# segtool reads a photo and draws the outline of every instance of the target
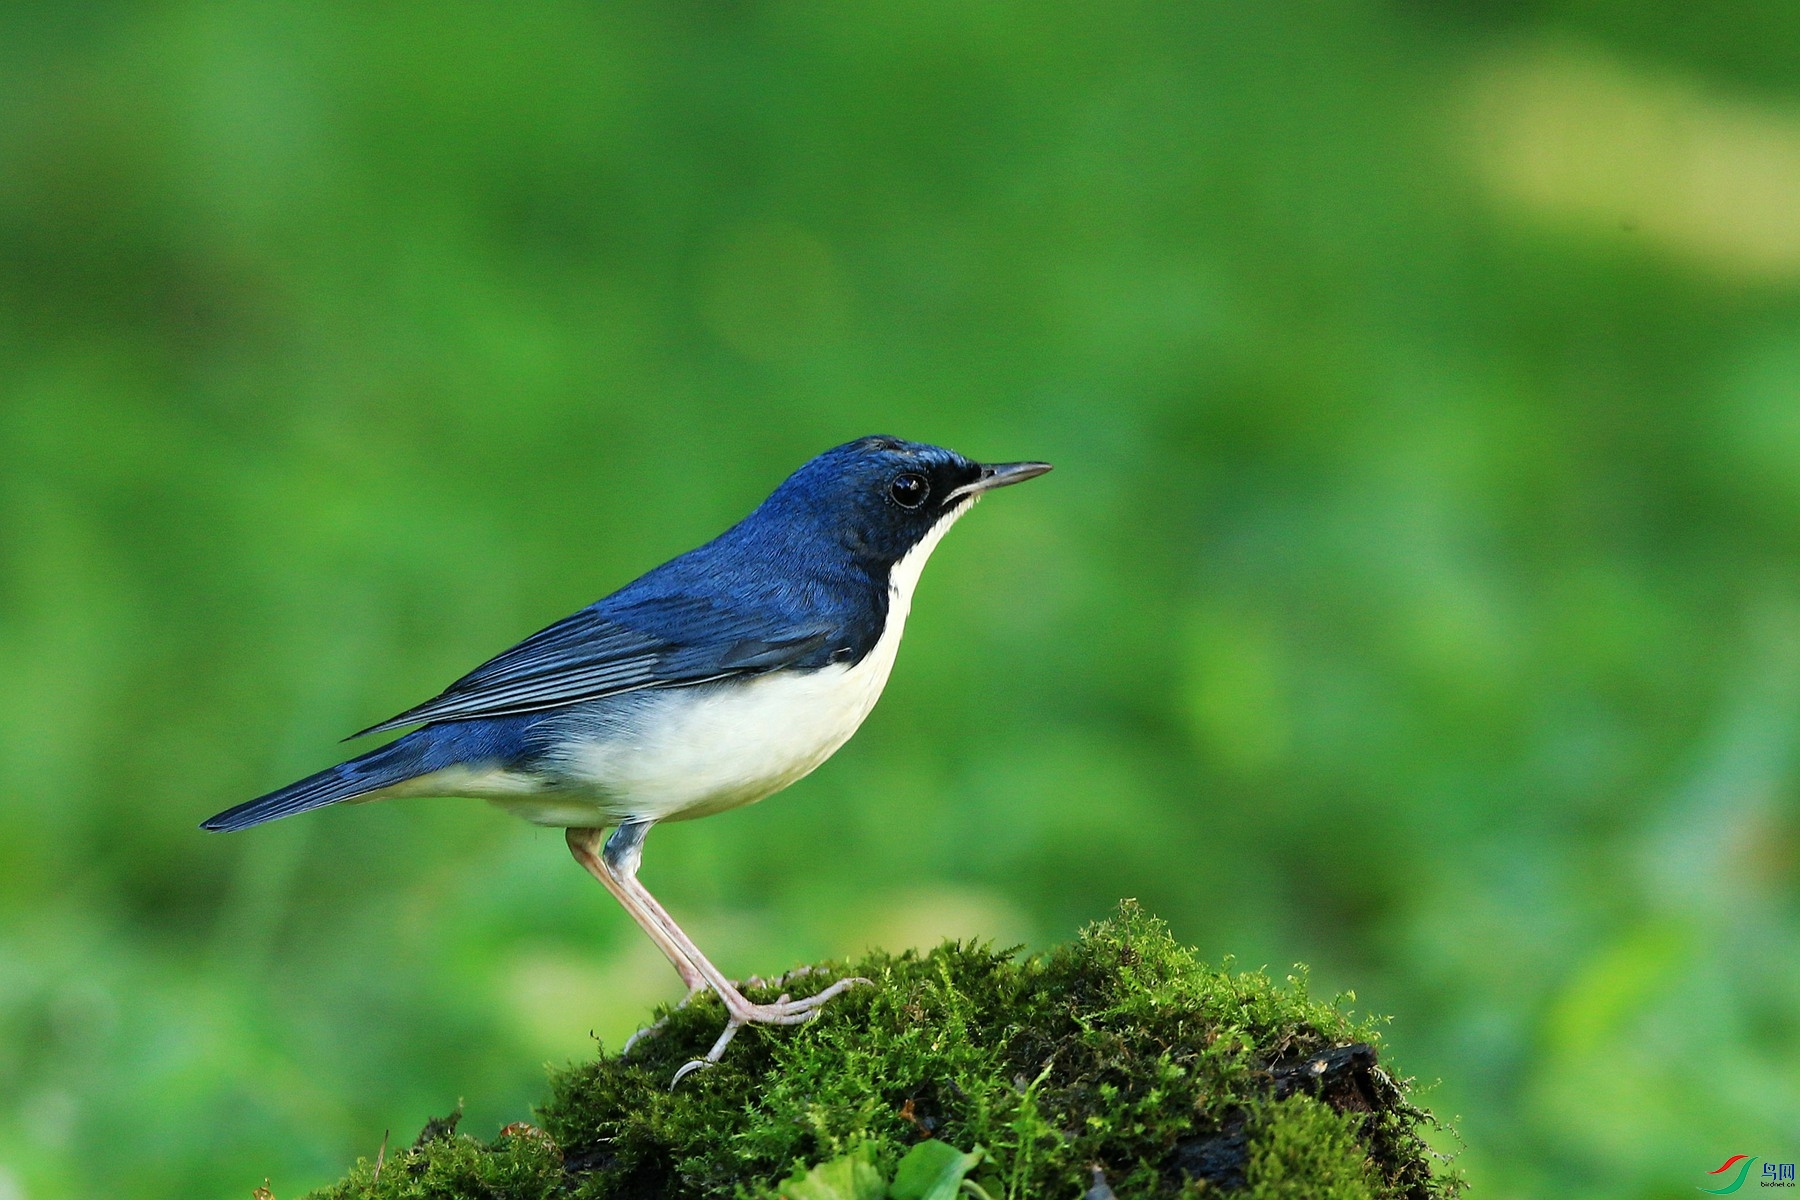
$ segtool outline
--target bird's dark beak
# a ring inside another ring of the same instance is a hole
[[[946,498],[945,503],[951,503],[963,497],[1014,484],[1042,475],[1052,469],[1052,463],[1028,461],[999,464],[981,464],[980,475],[977,479],[954,490]]]

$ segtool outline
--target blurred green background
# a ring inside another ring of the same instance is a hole
[[[1393,1016],[1391,1055],[1459,1125],[1479,1195],[1686,1196],[1726,1155],[1800,1156],[1800,57],[1800,6],[1660,0],[1118,4],[307,4],[167,3],[0,7],[0,1172],[0,1198],[244,1196],[267,1175],[285,1200],[466,1098],[473,1133],[527,1115],[548,1063],[616,1044],[676,982],[652,948],[546,832],[466,801],[337,808],[233,837],[198,834],[201,817],[336,759],[336,737],[424,698],[482,658],[722,529],[813,452],[869,431],[940,442],[987,459],[1050,458],[1057,474],[986,504],[938,550],[888,695],[859,737],[816,775],[765,805],[654,834],[644,876],[733,973],[967,933],[1045,946],[1134,895],[1210,957],[1314,969],[1316,985]]]

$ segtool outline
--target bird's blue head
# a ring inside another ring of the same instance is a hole
[[[889,566],[937,536],[986,491],[1032,478],[1052,469],[1046,462],[980,464],[948,449],[887,436],[867,436],[833,448],[807,462],[780,485],[759,510],[758,516],[805,526],[830,538],[857,558]]]

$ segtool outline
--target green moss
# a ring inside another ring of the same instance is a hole
[[[346,1179],[313,1195],[323,1198],[380,1197],[384,1200],[436,1200],[447,1197],[516,1200],[541,1200],[564,1195],[563,1156],[555,1144],[539,1130],[514,1127],[490,1144],[448,1131],[432,1138],[430,1126],[416,1146],[374,1162],[361,1159]]]
[[[875,955],[849,969],[874,981],[834,1002],[807,1027],[743,1030],[720,1065],[669,1087],[677,1066],[704,1054],[722,1027],[723,1009],[711,996],[671,1013],[625,1057],[605,1056],[555,1074],[539,1132],[513,1133],[485,1145],[465,1136],[434,1139],[389,1161],[378,1181],[368,1163],[320,1197],[664,1198],[721,1197],[768,1200],[800,1170],[852,1155],[890,1181],[908,1148],[929,1135],[964,1150],[980,1145],[991,1155],[974,1180],[996,1200],[1078,1200],[1099,1170],[1120,1199],[1242,1193],[1255,1197],[1446,1198],[1461,1190],[1455,1177],[1438,1172],[1417,1130],[1428,1118],[1375,1063],[1373,1025],[1308,996],[1303,977],[1279,988],[1261,973],[1209,969],[1170,938],[1165,927],[1129,903],[1066,947],[1026,960],[977,945],[947,944],[928,954]],[[753,1000],[807,994],[842,974],[832,969],[749,990]]]
[[[1298,1096],[1270,1105],[1254,1123],[1247,1172],[1247,1193],[1250,1200],[1373,1200],[1384,1193],[1378,1173],[1360,1136],[1364,1120],[1356,1114],[1339,1112],[1309,1096]]]

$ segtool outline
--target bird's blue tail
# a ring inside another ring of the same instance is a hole
[[[202,823],[200,828],[210,831],[236,831],[342,801],[353,799],[420,774],[423,766],[418,740],[410,735],[361,756],[312,775],[287,786],[214,815]]]

